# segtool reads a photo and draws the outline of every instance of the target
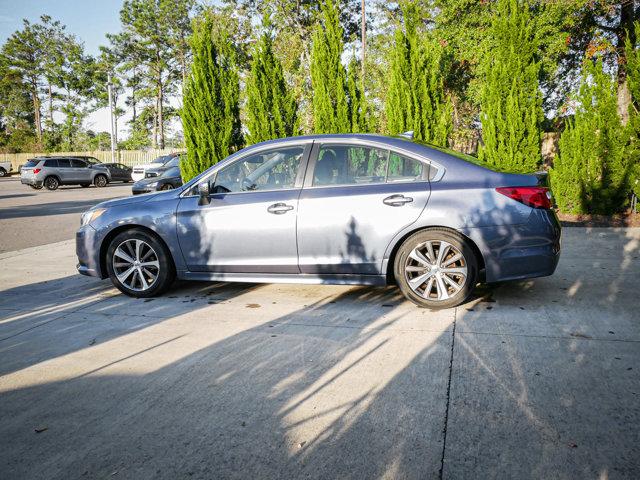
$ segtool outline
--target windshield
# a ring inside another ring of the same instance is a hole
[[[167,168],[174,167],[178,167],[180,163],[180,157],[178,156],[174,157],[172,157],[169,161],[164,164],[163,167]]]
[[[180,175],[180,171],[179,167],[172,167],[167,170],[161,174],[161,177],[179,177]]]
[[[83,157],[81,158],[90,164],[94,164],[92,165],[98,164],[102,164],[96,158],[90,157]]]

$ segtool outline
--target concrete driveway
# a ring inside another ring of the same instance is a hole
[[[170,478],[451,478],[640,478],[640,229],[593,229],[565,228],[559,271],[552,277],[482,289],[476,298],[460,308],[436,312],[418,309],[403,300],[395,288],[228,284],[181,284],[163,298],[136,300],[119,295],[108,283],[75,275],[73,244],[68,241],[46,246],[47,255],[40,255],[42,247],[0,254],[0,478]]]

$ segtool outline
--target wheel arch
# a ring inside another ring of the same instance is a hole
[[[157,239],[165,248],[169,255],[170,260],[175,270],[176,266],[176,263],[170,248],[161,236],[156,232],[150,228],[139,224],[126,224],[112,229],[102,240],[99,253],[100,271],[100,277],[103,279],[108,278],[106,260],[106,254],[112,240],[121,233],[128,230],[141,230]]]
[[[468,242],[478,262],[478,271],[483,272],[486,266],[484,257],[476,243],[468,236],[456,229],[446,226],[434,225],[415,228],[407,232],[395,242],[391,250],[386,267],[386,276],[388,284],[395,284],[394,270],[394,266],[396,255],[400,247],[408,237],[420,231],[437,230],[445,230],[458,235]],[[483,275],[479,275],[479,277],[483,277]]]

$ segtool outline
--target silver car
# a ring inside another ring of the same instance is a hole
[[[104,187],[111,181],[111,175],[108,169],[94,159],[70,157],[44,157],[31,159],[20,169],[21,183],[28,185],[35,189],[41,189],[43,186],[49,190],[55,190],[61,185],[80,185],[88,188],[92,183],[97,187]]]
[[[552,207],[552,199],[544,174],[524,175],[495,172],[475,163],[475,159],[401,138],[366,135],[323,135],[275,140],[258,144],[237,152],[184,185],[172,190],[103,202],[85,213],[76,238],[79,273],[110,279],[125,295],[152,297],[168,289],[174,279],[255,282],[291,282],[384,285],[395,282],[408,299],[423,307],[438,308],[456,306],[468,298],[478,281],[494,282],[552,275],[560,255],[560,225]]]

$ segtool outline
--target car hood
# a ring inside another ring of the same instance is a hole
[[[110,200],[98,204],[93,208],[109,208],[122,206],[136,203],[140,203],[148,201],[157,194],[148,194],[150,195],[138,196],[131,196],[123,198]]]

